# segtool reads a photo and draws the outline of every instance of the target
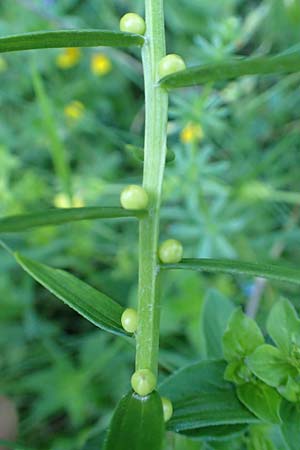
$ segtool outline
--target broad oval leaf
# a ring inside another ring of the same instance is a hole
[[[256,322],[251,318],[244,314],[240,308],[237,308],[231,316],[222,340],[224,357],[228,362],[240,360],[246,356],[251,354],[256,348],[264,343],[264,338],[262,333]]]
[[[268,344],[260,345],[250,356],[248,356],[246,361],[247,365],[250,369],[257,377],[270,386],[274,387],[278,387],[284,384],[288,381],[289,376],[293,378],[293,377],[297,376],[298,371],[291,363],[287,357],[277,348]]]
[[[214,427],[225,425],[239,425],[257,422],[257,418],[249,411],[242,404],[238,399],[232,385],[223,379],[226,363],[221,360],[205,360],[200,362],[190,365],[180,370],[166,379],[161,385],[159,390],[162,395],[171,399],[174,409],[174,413],[167,425],[170,430],[182,433],[189,433],[193,430],[193,435],[197,434],[196,430],[200,430],[201,428]]]
[[[300,321],[297,315],[297,313],[293,305],[287,299],[282,299],[276,303],[272,308],[267,321],[267,330],[273,340],[280,350],[286,355],[291,355],[294,345],[300,346]]]
[[[257,75],[279,73],[287,73],[300,71],[300,57],[299,52],[293,52],[288,54],[265,57],[233,58],[229,59],[222,62],[210,63],[189,68],[163,78],[160,82],[161,86],[169,89],[193,86],[205,83],[232,79],[246,75]]]
[[[160,266],[162,270],[178,269],[191,270],[206,272],[226,273],[234,275],[243,275],[259,277],[299,284],[300,284],[300,270],[296,268],[270,264],[246,262],[237,260],[213,259],[204,258],[202,259],[193,258],[189,259],[183,259],[180,263],[174,264],[161,264]]]
[[[134,393],[130,392],[126,396],[122,398],[113,416],[104,446],[104,450],[161,450],[162,448],[165,431],[161,398],[156,391],[145,397],[141,397]]]
[[[237,387],[237,393],[238,397],[243,404],[258,417],[262,420],[266,422],[273,423],[280,423],[279,409],[280,409],[281,398],[277,391],[273,388],[263,383],[258,382],[254,383],[248,383],[241,385]]]
[[[124,310],[118,303],[106,295],[65,271],[53,268],[30,259],[16,253],[14,257],[26,272],[58,298],[95,325],[105,330],[118,335],[127,335],[121,324],[121,316]]]
[[[70,222],[95,219],[106,219],[127,218],[138,217],[142,214],[140,210],[139,212],[126,210],[118,207],[86,207],[82,208],[53,209],[35,212],[31,214],[11,216],[0,218],[0,233],[11,233],[25,231],[38,227],[64,224]]]
[[[136,45],[139,46],[143,45],[144,41],[144,37],[143,36],[127,33],[93,29],[89,29],[85,30],[66,30],[44,31],[25,33],[0,37],[0,53],[24,50],[51,48],[84,47],[110,46],[117,47],[127,47]]]

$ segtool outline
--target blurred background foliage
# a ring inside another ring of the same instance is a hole
[[[186,257],[222,257],[258,261],[278,260],[296,265],[299,260],[300,148],[300,73],[283,77],[244,77],[236,81],[171,92],[167,145],[177,154],[175,161],[167,165],[160,238],[175,237],[183,241]],[[126,144],[142,145],[144,121],[142,69],[139,52],[96,48],[38,51],[0,56],[0,212],[1,216],[28,212],[50,207],[118,205],[118,196],[124,184],[141,182],[142,165],[134,159]],[[128,387],[134,361],[134,348],[120,338],[110,337],[81,318],[36,284],[16,266],[12,258],[0,250],[0,392],[16,400],[21,418],[20,438],[29,448],[43,450],[98,449],[113,409]],[[228,56],[282,52],[296,45],[299,38],[300,6],[298,0],[165,0],[168,52],[180,53],[189,65],[224,59]],[[94,221],[41,229],[4,238],[15,249],[48,264],[69,270],[125,305],[136,305],[137,273],[137,225],[133,222]],[[298,306],[298,289],[284,284],[261,284],[259,280],[193,273],[171,274],[166,277],[163,295],[161,337],[162,378],[178,367],[208,355],[202,325],[203,304],[207,299],[224,298],[242,306],[264,326],[266,313],[279,295],[285,295]],[[130,10],[143,14],[143,2],[130,0],[12,0],[0,2],[0,35],[43,29],[74,28],[96,28],[117,29],[120,16]],[[254,450],[282,448],[275,429],[267,436],[255,427],[247,436],[230,443],[230,448]],[[169,436],[169,449],[227,449],[228,443],[197,443]]]

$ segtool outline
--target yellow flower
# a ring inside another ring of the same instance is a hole
[[[78,208],[86,206],[85,205],[84,200],[78,195],[74,195],[72,201],[72,205],[74,208]]]
[[[7,70],[8,66],[8,65],[6,61],[3,57],[0,56],[0,73],[1,73]]]
[[[190,123],[188,123],[182,130],[180,134],[180,139],[182,143],[186,144],[196,142],[198,142],[202,140],[204,136],[204,133],[202,128],[200,124]]]
[[[80,101],[74,100],[67,105],[65,106],[64,111],[65,116],[69,119],[76,121],[80,119],[84,113],[85,108],[83,104]]]
[[[92,56],[91,61],[91,71],[96,75],[101,76],[105,75],[111,71],[112,69],[112,64],[110,59],[104,54],[100,53],[97,53]]]
[[[83,207],[84,205],[84,200],[78,195],[74,195],[71,202],[70,201],[67,195],[63,193],[59,193],[54,197],[53,202],[54,206],[58,208],[68,208],[72,207],[76,208]]]
[[[81,56],[81,52],[79,48],[66,48],[57,56],[56,61],[57,66],[62,69],[67,69],[71,68],[76,65],[79,61]]]
[[[60,208],[69,208],[71,205],[71,203],[67,195],[63,193],[58,193],[54,198],[53,203],[55,207]]]

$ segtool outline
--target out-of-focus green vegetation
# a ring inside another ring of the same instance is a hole
[[[253,261],[279,260],[297,265],[300,255],[300,192],[299,176],[300,154],[300,73],[286,76],[245,77],[233,82],[176,91],[170,95],[169,146],[177,158],[167,166],[160,238],[176,237],[183,242],[186,257],[227,257]],[[98,48],[66,51],[52,50],[14,53],[0,57],[0,216],[25,213],[48,207],[116,205],[123,185],[141,182],[142,164],[135,160],[127,145],[141,146],[143,141],[144,115],[141,64],[138,52]],[[20,414],[20,440],[35,450],[98,449],[115,404],[128,388],[135,350],[122,338],[108,336],[65,307],[20,270],[9,255],[0,249],[0,391],[16,400]],[[298,0],[241,1],[237,0],[165,0],[168,51],[181,54],[189,65],[219,60],[228,55],[263,55],[293,47],[299,38],[300,10]],[[69,270],[110,295],[124,305],[135,305],[137,277],[137,224],[133,222],[94,221],[46,228],[3,237],[11,247],[48,264]],[[298,307],[299,287],[282,284],[266,284],[260,296],[255,295],[259,284],[253,279],[234,279],[230,276],[193,273],[170,273],[163,295],[161,337],[162,375],[207,354],[202,329],[202,305],[206,298],[222,296],[256,314],[263,329],[267,312],[280,295],[286,296]],[[11,0],[0,3],[0,34],[59,28],[96,28],[117,29],[120,15],[131,10],[142,13],[143,2],[130,0],[39,0]],[[184,449],[185,441],[170,436],[170,448]],[[225,449],[227,444],[203,444],[203,449]],[[273,442],[280,450],[280,439],[274,431]],[[252,429],[251,434],[259,436],[260,429]]]

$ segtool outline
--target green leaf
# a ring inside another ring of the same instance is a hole
[[[258,326],[254,320],[244,314],[241,309],[237,309],[232,315],[230,319],[226,330],[223,337],[223,350],[225,359],[228,361],[240,360],[251,354],[256,348],[264,343],[264,338]]]
[[[136,146],[129,144],[128,143],[125,147],[134,158],[135,159],[138,161],[143,163],[144,161],[144,149],[141,147]],[[175,159],[175,154],[172,150],[168,149],[167,148],[166,157],[166,162],[167,164],[173,162]]]
[[[205,449],[201,446],[200,448],[199,442],[198,442],[187,437],[179,434],[172,433],[168,433],[167,438],[167,444],[164,450],[203,450]]]
[[[265,344],[257,348],[254,353],[247,358],[247,365],[254,374],[263,381],[270,386],[277,387],[287,382],[289,376],[293,377],[297,375],[297,371],[287,360],[280,350],[273,346]]]
[[[144,42],[144,37],[139,35],[128,33],[108,31],[104,30],[89,29],[87,30],[65,30],[43,31],[19,34],[0,37],[0,53],[24,50],[51,48],[84,47],[110,46],[117,47],[141,46]]]
[[[264,57],[233,58],[220,62],[206,64],[193,67],[167,76],[160,80],[161,86],[169,89],[193,86],[206,83],[231,79],[246,75],[258,75],[278,73],[288,73],[300,71],[300,59],[299,52],[294,52],[289,54]]]
[[[279,347],[281,351],[287,355],[291,355],[294,345],[300,346],[300,321],[292,304],[287,299],[282,299],[275,304],[271,310],[267,322],[267,328],[268,332],[277,346]]]
[[[290,282],[291,283],[300,284],[300,269],[285,267],[279,265],[245,262],[237,260],[215,259],[183,259],[180,263],[174,264],[161,264],[160,266],[162,270],[178,269],[195,270],[205,272],[211,272],[243,275],[274,279],[274,280]]]
[[[281,429],[286,445],[289,450],[299,450],[300,434],[300,403],[290,403],[285,400],[282,403],[280,412],[282,421]]]
[[[184,430],[185,435],[196,440],[222,441],[226,441],[242,433],[247,429],[247,425],[223,425],[217,426],[203,427],[198,429]]]
[[[189,430],[199,430],[203,428],[225,425],[237,425],[251,423],[257,420],[254,415],[247,410],[239,401],[231,384],[226,382],[223,377],[224,371],[227,364],[223,361],[219,361],[205,360],[186,367],[180,370],[166,379],[161,385],[159,390],[162,395],[170,398],[173,404],[174,414],[166,426],[171,430],[185,434]],[[197,434],[197,431],[192,431],[193,435]]]
[[[227,366],[224,375],[224,379],[228,381],[232,382],[237,385],[245,384],[246,383],[252,381],[253,377],[253,375],[250,370],[246,365],[244,359],[235,359],[237,360],[230,361]]]
[[[70,222],[85,220],[98,219],[127,218],[140,216],[141,212],[131,211],[116,207],[86,207],[84,208],[77,208],[55,209],[40,211],[30,214],[5,217],[0,219],[0,233],[11,233],[29,230],[38,227],[53,225],[58,225]]]
[[[291,402],[299,402],[300,400],[300,391],[299,374],[296,380],[289,376],[287,381],[285,385],[283,385],[279,386],[278,390],[282,397],[286,399]]]
[[[104,450],[161,450],[162,448],[165,431],[161,399],[158,393],[154,392],[146,397],[139,397],[137,394],[130,392],[121,400],[113,416],[108,433],[106,441],[104,445]]]
[[[234,309],[233,303],[216,290],[208,290],[208,294],[206,295],[203,309],[202,322],[202,328],[204,332],[206,347],[206,357],[211,358],[219,358],[223,357],[222,342],[222,337],[226,328],[229,319]]]
[[[281,398],[277,391],[273,388],[261,382],[254,383],[248,383],[241,385],[237,387],[237,394],[240,401],[254,414],[259,418],[264,421],[272,423],[280,423],[280,418],[279,413]]]
[[[250,427],[249,440],[250,438],[250,440],[247,447],[247,450],[276,450],[269,436],[270,434],[270,426],[268,425],[254,425]]]
[[[22,445],[15,442],[8,441],[6,440],[0,439],[0,445],[3,446],[1,445],[6,446],[4,447],[8,449],[21,450],[34,450],[31,448],[25,447]]]
[[[118,335],[127,335],[122,327],[121,322],[121,316],[124,310],[121,306],[109,297],[65,271],[52,268],[46,265],[34,261],[16,253],[15,256],[16,260],[23,268],[26,272],[58,298],[95,325],[105,330]]]

